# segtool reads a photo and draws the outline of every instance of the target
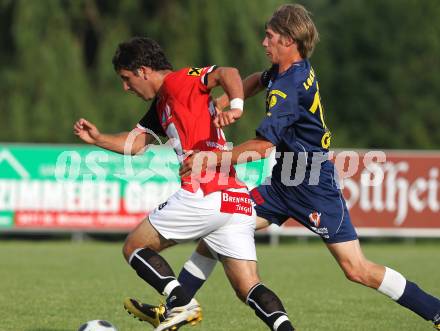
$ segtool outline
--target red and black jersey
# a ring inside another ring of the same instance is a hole
[[[217,67],[211,66],[203,68],[185,68],[171,73],[166,76],[157,96],[149,110],[137,125],[140,130],[150,129],[157,134],[168,136],[180,162],[185,158],[186,152],[194,150],[206,151],[227,150],[226,140],[222,130],[214,126],[213,121],[215,114],[215,109],[210,96],[210,91],[207,86],[207,77]],[[182,188],[194,192],[200,187],[205,194],[230,188],[237,188],[245,186],[236,180],[234,170],[231,166],[229,173],[221,173],[219,168],[214,172],[203,173],[201,178],[192,182],[190,177],[182,179]]]

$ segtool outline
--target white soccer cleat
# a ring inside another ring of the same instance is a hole
[[[194,325],[202,320],[202,310],[196,299],[193,298],[187,305],[179,307],[175,307],[169,310],[168,310],[166,319],[158,325],[154,331],[174,331],[179,329],[182,325],[189,324]]]

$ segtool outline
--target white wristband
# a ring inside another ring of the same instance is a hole
[[[238,109],[243,110],[243,107],[244,103],[243,99],[239,98],[235,98],[230,101],[230,109]]]

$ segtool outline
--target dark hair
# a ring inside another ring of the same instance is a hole
[[[134,72],[142,66],[149,67],[156,71],[163,70],[172,70],[172,66],[167,59],[162,49],[158,43],[152,39],[144,37],[134,37],[128,41],[120,43],[117,48],[113,57],[112,61],[115,71],[118,71],[122,69],[129,70]]]

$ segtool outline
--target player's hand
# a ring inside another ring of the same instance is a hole
[[[199,159],[196,157],[199,152],[197,151],[191,151],[186,153],[187,156],[183,161],[180,167],[179,172],[179,176],[182,177],[190,177],[193,171],[194,163],[195,159]],[[201,172],[204,167],[206,170],[206,165],[200,164],[196,165],[200,168],[200,172],[198,173],[202,173]]]
[[[222,128],[229,125],[233,123],[242,116],[243,111],[240,109],[231,109],[227,111],[217,111],[217,114],[213,121],[214,125],[218,128]]]
[[[89,144],[95,144],[98,140],[100,136],[100,132],[99,131],[94,124],[82,118],[81,117],[74,125],[74,134],[78,136],[80,139]]]
[[[214,99],[213,102],[217,112],[221,112],[222,111],[227,107],[229,106],[229,97],[225,94],[224,94],[219,97]]]
[[[215,155],[215,152],[207,152],[194,151],[186,154],[188,155],[182,163],[179,170],[179,177],[188,177],[194,175],[202,175],[200,174],[208,169],[215,169],[217,166],[217,155]]]

